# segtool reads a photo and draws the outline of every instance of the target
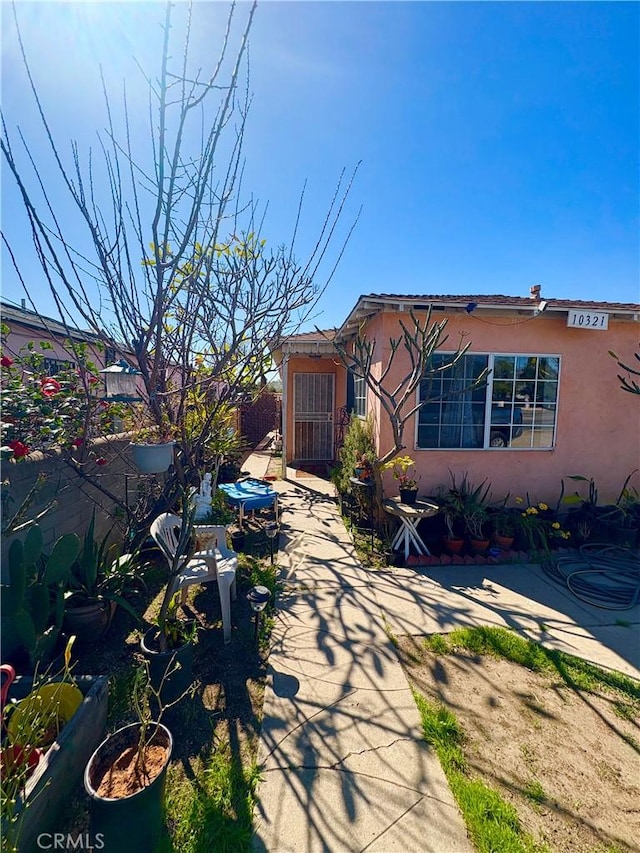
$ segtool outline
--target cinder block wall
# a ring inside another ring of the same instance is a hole
[[[118,515],[114,501],[86,483],[61,461],[59,454],[45,457],[37,452],[21,462],[3,462],[1,472],[2,480],[10,483],[9,492],[11,499],[8,512],[12,515],[35,482],[41,472],[47,476],[47,483],[40,493],[40,497],[29,513],[30,518],[53,498],[57,504],[39,522],[43,532],[45,548],[50,548],[59,536],[67,532],[74,532],[83,538],[95,507],[96,513],[96,535],[99,539],[112,529],[115,537],[124,533],[124,525]],[[118,498],[124,500],[125,492],[125,474],[134,474],[135,470],[130,458],[129,439],[123,436],[116,439],[110,438],[95,443],[96,455],[107,459],[107,464],[98,468],[90,462],[92,469],[111,493]],[[12,536],[3,536],[1,545],[2,581],[7,582],[7,555]],[[23,538],[25,534],[15,534]]]

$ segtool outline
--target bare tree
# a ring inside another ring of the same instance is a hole
[[[400,335],[389,339],[389,352],[378,371],[371,370],[377,357],[376,339],[368,339],[361,328],[354,339],[348,342],[332,341],[338,356],[347,369],[364,378],[366,385],[378,401],[391,426],[393,442],[389,447],[381,448],[379,457],[373,467],[375,487],[375,512],[378,523],[383,521],[381,467],[405,449],[404,432],[406,424],[425,405],[442,399],[441,395],[432,393],[434,380],[442,374],[452,370],[472,345],[470,341],[463,345],[461,337],[455,351],[434,365],[434,354],[443,348],[448,340],[446,332],[447,318],[433,322],[430,306],[423,320],[410,310],[408,322],[400,318]],[[410,368],[398,380],[394,376],[394,368],[399,352],[407,353]],[[489,369],[485,369],[478,378],[454,393],[458,395],[485,383]],[[416,402],[416,392],[423,382],[423,392]]]
[[[367,386],[379,402],[390,423],[392,430],[393,444],[381,452],[377,465],[381,467],[404,449],[404,430],[408,421],[422,407],[441,398],[432,394],[432,386],[435,378],[454,368],[471,346],[470,341],[463,345],[461,339],[454,353],[448,356],[436,367],[433,360],[434,353],[442,348],[449,339],[445,332],[449,320],[432,321],[432,312],[430,306],[423,321],[409,310],[409,322],[400,319],[400,336],[389,339],[389,353],[377,376],[372,369],[376,356],[376,341],[368,339],[362,331],[351,341],[346,343],[333,340],[333,344],[340,359],[346,368],[363,377]],[[402,351],[407,352],[410,368],[394,385],[389,385],[397,355]],[[486,369],[475,381],[456,393],[461,394],[482,384],[486,379],[488,371]],[[416,403],[416,391],[422,382],[426,387],[421,399]]]
[[[619,358],[613,351],[609,351],[609,355],[616,360],[618,367],[627,372],[627,377],[619,373],[617,377],[620,383],[620,389],[636,395],[640,395],[640,384],[632,377],[640,375],[640,369],[637,368],[640,366],[640,350],[632,355],[639,364],[634,367],[623,362]]]
[[[21,34],[20,49],[43,131],[62,181],[86,229],[90,251],[72,247],[48,191],[44,173],[19,128],[17,133],[27,165],[22,165],[3,114],[0,147],[21,194],[42,271],[62,316],[68,304],[93,332],[134,352],[144,386],[147,405],[157,426],[170,424],[179,442],[175,476],[167,488],[166,499],[190,481],[203,464],[207,443],[219,412],[252,375],[263,372],[269,340],[287,338],[311,312],[332,277],[357,219],[357,214],[329,258],[356,169],[348,180],[341,174],[316,241],[305,260],[295,259],[294,248],[303,210],[304,190],[293,218],[291,244],[270,249],[262,235],[265,211],[242,195],[243,145],[249,108],[248,39],[257,4],[248,7],[237,46],[232,46],[236,9],[232,4],[219,54],[211,70],[194,69],[191,62],[192,6],[184,8],[184,42],[178,62],[173,62],[174,7],[166,3],[158,78],[146,77],[149,94],[150,154],[148,161],[134,153],[130,109],[124,87],[120,119],[102,76],[107,129],[98,135],[100,156],[82,155],[77,142],[71,142],[71,162],[67,164],[54,136],[36,85]],[[204,402],[207,415],[199,420],[199,433],[187,435],[185,413],[198,402]]]

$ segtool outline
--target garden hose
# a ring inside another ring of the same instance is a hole
[[[640,557],[637,552],[619,546],[595,543],[583,545],[578,551],[561,553],[552,555],[543,564],[543,569],[548,576],[557,583],[565,586],[579,599],[598,608],[613,610],[626,610],[635,606],[640,597]]]

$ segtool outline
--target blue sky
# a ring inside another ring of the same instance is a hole
[[[362,206],[360,220],[313,322],[326,327],[340,323],[361,293],[528,295],[531,284],[540,283],[545,297],[640,302],[639,237],[639,5],[635,3],[469,3],[267,2],[259,5],[251,37],[251,87],[254,96],[245,143],[245,189],[269,206],[263,235],[272,243],[289,241],[300,189],[308,181],[299,252],[314,241],[340,172],[362,161],[346,210],[342,234]],[[19,2],[17,11],[36,79],[57,138],[65,147],[73,136],[85,151],[105,123],[96,62],[102,60],[111,93],[126,79],[139,146],[147,144],[145,84],[131,57],[155,74],[163,3],[35,3]],[[2,3],[2,109],[11,134],[21,125],[37,159],[45,162],[46,152],[17,55],[10,9]],[[35,259],[19,197],[2,163],[2,224],[35,300],[46,314],[54,310]],[[217,56],[226,4],[196,3],[196,52],[206,64]],[[53,173],[47,172],[53,204],[67,216],[72,240],[83,241]],[[2,296],[18,301],[23,295],[3,250]]]

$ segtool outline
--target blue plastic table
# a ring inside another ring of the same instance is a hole
[[[239,526],[242,527],[245,511],[258,509],[273,506],[277,518],[278,513],[277,492],[268,484],[259,480],[250,478],[233,483],[221,484],[217,487],[226,494],[228,503],[239,508]]]

